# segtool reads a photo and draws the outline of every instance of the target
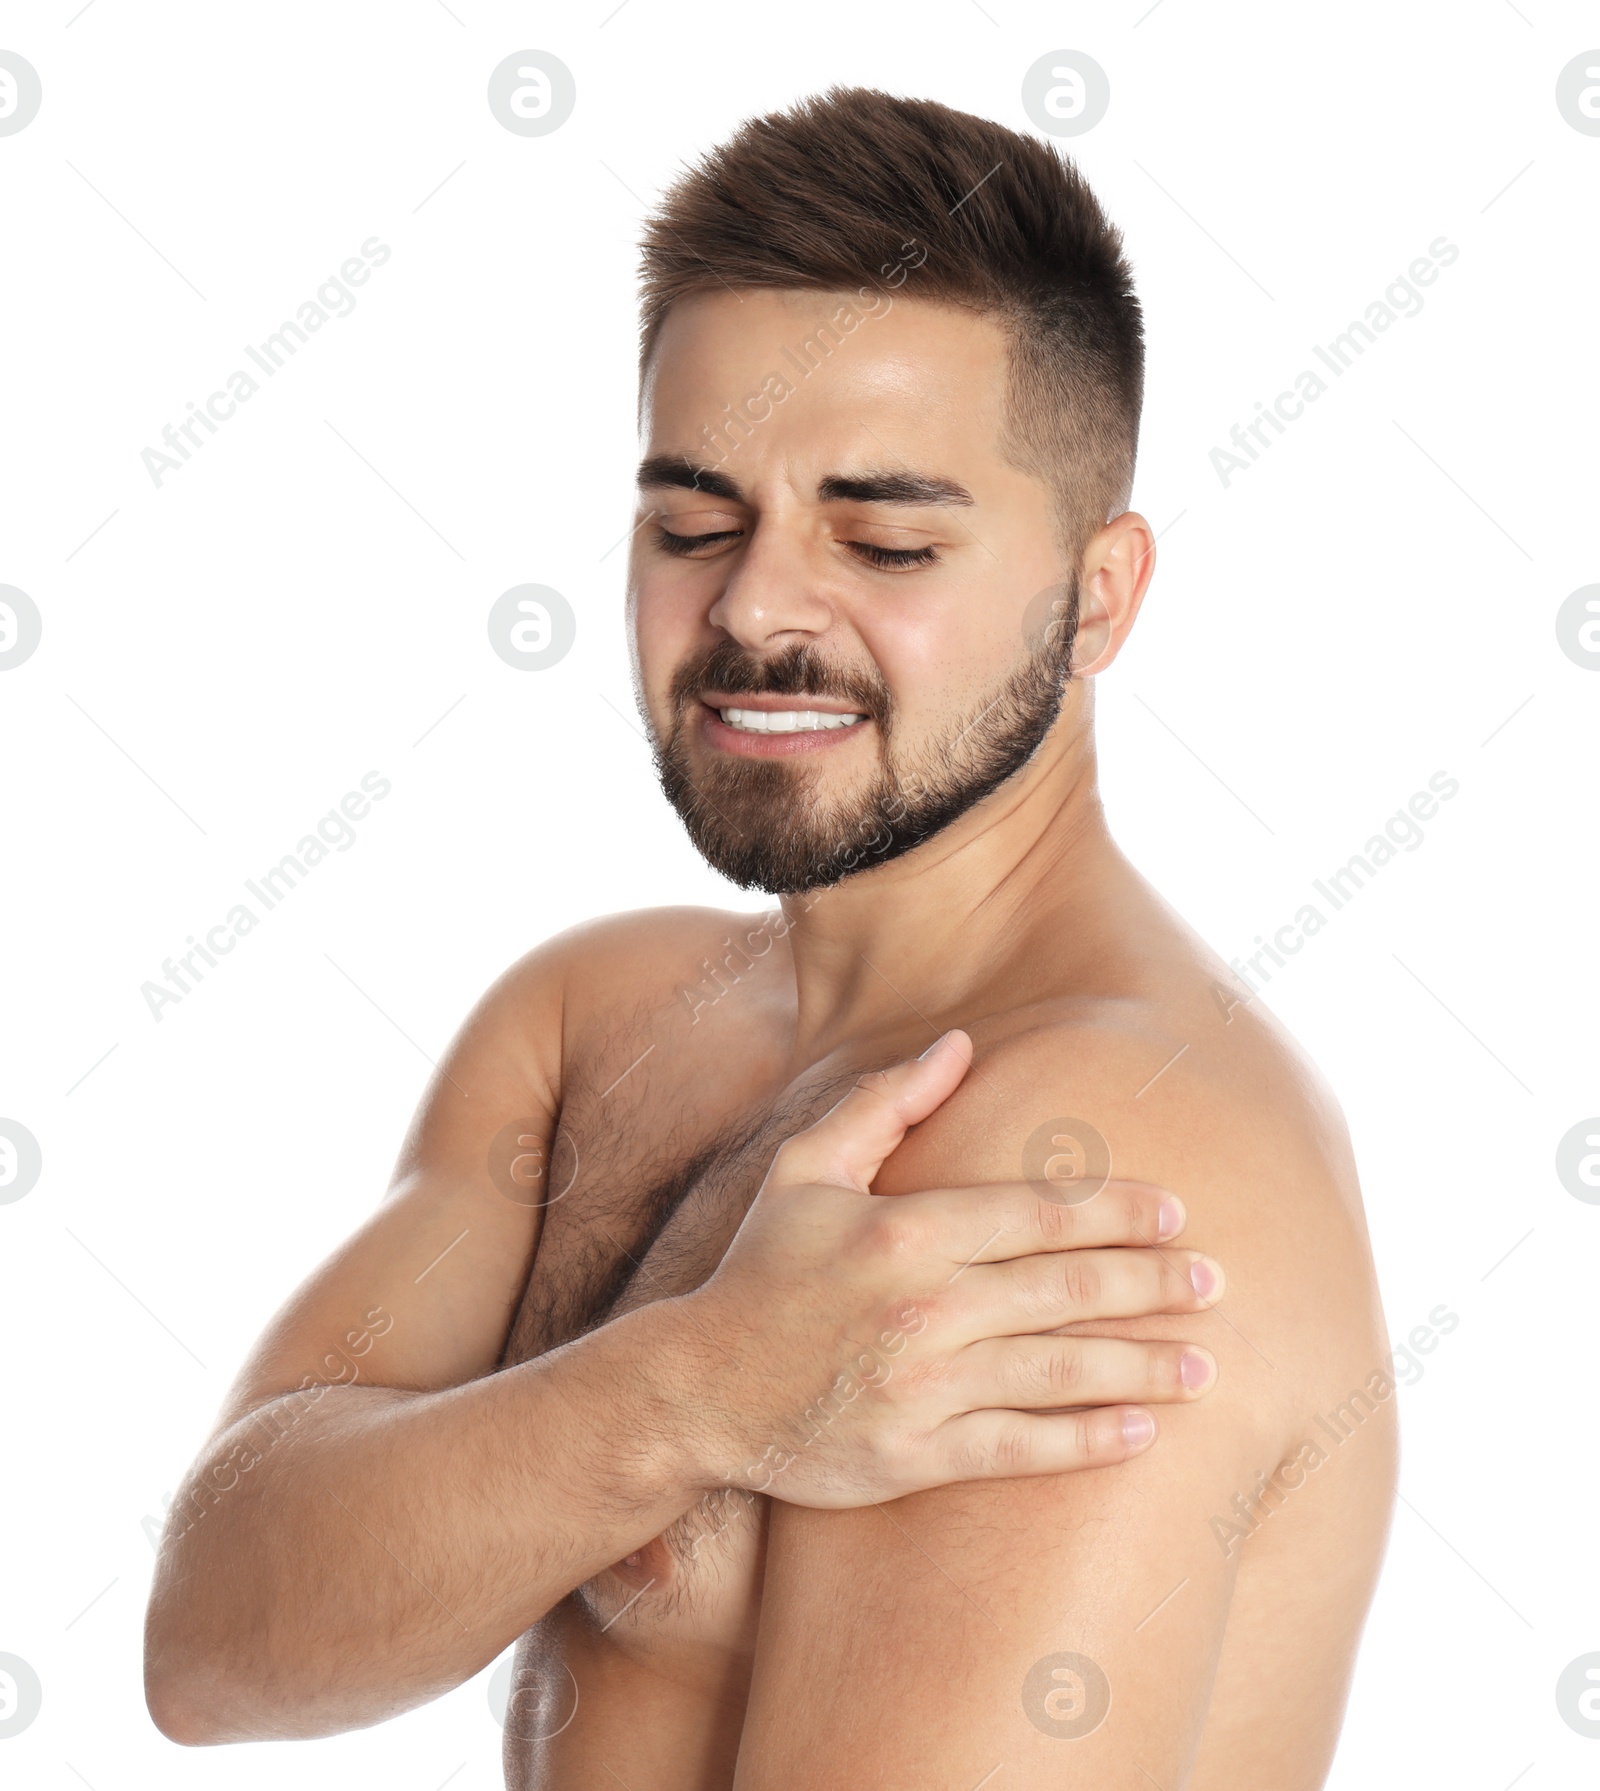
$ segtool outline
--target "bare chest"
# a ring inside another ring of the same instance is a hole
[[[552,1142],[543,1186],[544,1220],[534,1266],[510,1333],[504,1359],[509,1366],[547,1352],[636,1307],[691,1291],[711,1275],[754,1198],[781,1142],[816,1118],[838,1097],[833,1088],[846,1077],[832,1076],[731,1108],[708,1097],[701,1103],[652,1099],[648,1092],[626,1104],[580,1086],[565,1101]]]
[[[614,1107],[596,1091],[579,1089],[567,1097],[552,1145],[545,1218],[534,1266],[504,1352],[507,1365],[531,1359],[639,1306],[693,1291],[713,1273],[759,1189],[780,1143],[826,1111],[856,1072],[809,1076],[780,1094],[729,1109],[708,1099],[701,1108],[652,1099],[649,1089]],[[732,1489],[709,1495],[648,1545],[578,1589],[571,1597],[617,1645],[654,1655],[671,1648],[728,1650],[740,1654],[753,1650],[768,1502],[763,1495]]]

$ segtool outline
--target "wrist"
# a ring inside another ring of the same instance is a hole
[[[741,1447],[718,1389],[728,1363],[727,1339],[715,1335],[693,1293],[664,1299],[634,1310],[615,1323],[635,1377],[644,1444],[661,1479],[697,1496],[728,1485],[743,1485]]]

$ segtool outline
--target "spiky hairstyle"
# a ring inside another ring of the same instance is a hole
[[[1074,557],[1092,532],[1127,505],[1131,492],[1143,387],[1143,318],[1120,237],[1076,166],[1050,144],[933,101],[897,97],[875,89],[837,86],[782,111],[751,119],[677,178],[647,222],[641,243],[641,383],[672,303],[698,292],[755,287],[854,292],[864,286],[964,308],[999,320],[1009,339],[1008,389],[1001,451],[1008,461],[1051,487],[1064,548]],[[885,286],[884,269],[903,267],[911,244],[927,253],[898,286]]]

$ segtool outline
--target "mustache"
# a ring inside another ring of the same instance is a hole
[[[890,720],[892,704],[888,690],[880,678],[834,666],[806,643],[796,643],[764,659],[752,655],[734,641],[726,640],[683,663],[671,681],[670,694],[675,707],[681,711],[707,687],[733,694],[811,695],[847,703],[885,728]]]

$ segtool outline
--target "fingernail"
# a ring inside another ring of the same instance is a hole
[[[1203,1299],[1210,1297],[1218,1285],[1218,1275],[1212,1263],[1200,1257],[1191,1264],[1190,1273],[1191,1282],[1198,1296]]]
[[[1141,1410],[1128,1410],[1123,1413],[1122,1430],[1125,1444],[1132,1449],[1142,1448],[1152,1440],[1155,1434],[1155,1422],[1150,1414]]]
[[[1180,1361],[1180,1377],[1185,1388],[1194,1391],[1204,1387],[1212,1377],[1212,1363],[1206,1356],[1195,1350],[1186,1350]]]
[[[919,1054],[918,1061],[924,1060],[932,1056],[945,1041],[948,1036],[948,1032],[939,1036],[923,1053]]]
[[[1181,1202],[1175,1196],[1168,1196],[1162,1201],[1158,1211],[1158,1241],[1165,1241],[1178,1234],[1183,1228],[1185,1221],[1185,1210]]]

